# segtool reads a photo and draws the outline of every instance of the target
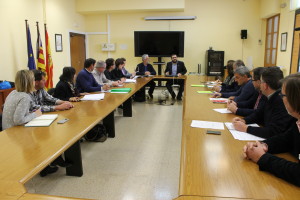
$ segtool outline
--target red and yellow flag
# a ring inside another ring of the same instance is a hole
[[[40,35],[38,23],[37,21],[37,47],[36,45],[37,51],[37,68],[42,71],[45,72],[46,70],[45,64],[45,60],[43,50],[42,41]]]
[[[48,89],[53,88],[53,65],[51,53],[50,42],[46,26],[46,23],[45,25],[45,34],[46,50],[46,61],[45,73],[47,74],[46,87]]]

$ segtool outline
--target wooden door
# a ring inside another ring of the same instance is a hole
[[[71,65],[76,69],[76,73],[80,72],[84,67],[84,62],[86,58],[86,49],[85,40],[85,36],[84,34],[70,33],[70,43],[71,61]]]
[[[300,71],[300,65],[299,61],[300,47],[300,10],[298,10],[296,11],[295,22],[295,27],[293,41],[293,47],[292,51],[291,66],[290,73],[292,74]]]

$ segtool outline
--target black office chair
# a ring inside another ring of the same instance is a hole
[[[49,94],[53,96],[55,91],[55,88],[51,88],[47,91],[48,93]]]

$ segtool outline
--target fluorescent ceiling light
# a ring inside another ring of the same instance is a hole
[[[143,19],[148,20],[194,20],[198,17],[194,16],[149,16],[151,17],[146,17]]]

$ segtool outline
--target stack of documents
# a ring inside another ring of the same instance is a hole
[[[32,120],[26,124],[25,123],[25,127],[45,127],[50,126],[53,121],[58,117],[58,114],[48,114],[46,115],[42,115]]]
[[[232,113],[231,111],[226,108],[222,108],[220,109],[212,109],[215,111],[223,114]]]
[[[213,103],[217,103],[226,104],[228,101],[228,99],[226,98],[209,98]]]
[[[221,122],[214,122],[206,121],[192,120],[191,127],[198,128],[213,129],[217,129],[224,130],[224,124]]]
[[[131,90],[131,88],[117,88],[115,89],[111,89],[110,92],[113,93],[129,93]]]
[[[226,122],[228,123],[225,123],[226,126],[234,138],[238,140],[247,141],[260,141],[264,140],[264,138],[258,137],[248,133],[235,130],[235,129],[232,123]],[[257,127],[260,127],[256,124],[249,124],[249,125]]]
[[[103,93],[99,94],[94,94],[86,95],[80,100],[84,100],[82,101],[87,100],[103,100],[105,95],[106,94]]]
[[[136,83],[136,80],[134,79],[126,79],[125,83]]]

